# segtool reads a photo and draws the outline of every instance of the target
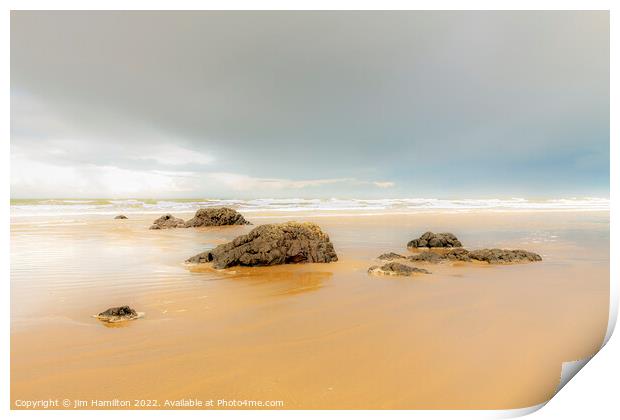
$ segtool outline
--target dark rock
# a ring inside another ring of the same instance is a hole
[[[320,227],[313,223],[285,222],[287,223],[261,225],[251,230],[248,234],[239,236],[229,243],[220,245],[213,249],[190,258],[185,262],[212,262],[214,267],[219,269],[235,266],[264,266],[294,263],[325,263],[337,261],[338,259],[328,235],[321,231]]]
[[[211,261],[210,252],[212,251],[206,251],[201,253],[200,253],[191,257],[184,262],[188,263],[197,264],[201,264],[206,263]]]
[[[113,219],[129,219],[126,216],[121,214],[122,215],[118,215]]]
[[[411,261],[416,262],[439,263],[445,261],[470,261],[469,255],[469,251],[465,249],[461,248],[452,248],[447,251],[443,252],[424,251],[407,258]]]
[[[96,317],[98,319],[105,322],[118,322],[131,320],[139,318],[141,314],[137,312],[133,309],[128,306],[122,306],[110,308],[103,312],[99,313]]]
[[[454,261],[470,261],[469,251],[463,248],[453,248],[448,250],[448,251],[443,253],[443,255],[446,259]]]
[[[368,269],[369,274],[383,275],[402,276],[410,276],[417,273],[426,274],[430,274],[430,272],[424,269],[422,269],[395,262],[390,262],[380,266],[373,266]]]
[[[412,248],[417,248],[426,247],[430,248],[441,247],[462,247],[461,242],[451,233],[441,233],[425,232],[420,238],[410,241],[407,245],[407,247]]]
[[[404,259],[408,258],[404,256],[393,252],[388,252],[390,253],[384,253],[377,257],[377,259],[382,260],[388,261],[393,260],[400,259]]]
[[[239,213],[233,209],[224,207],[222,208],[202,208],[197,211],[194,217],[185,223],[185,227],[219,226],[228,225],[247,225],[251,224]]]
[[[180,228],[185,228],[185,223],[183,219],[177,218],[169,214],[165,214],[167,215],[162,216],[154,221],[152,226],[148,229],[161,229]]]
[[[541,256],[535,253],[523,250],[486,249],[480,249],[480,250],[469,251],[469,258],[473,260],[484,261],[490,264],[502,264],[540,261],[542,260]]]
[[[423,251],[407,257],[402,256],[392,252],[380,255],[378,259],[389,261],[400,259],[405,259],[412,262],[421,262],[435,264],[450,261],[457,261],[468,262],[473,260],[486,262],[490,264],[503,264],[527,262],[542,261],[541,256],[535,253],[523,250],[484,249],[469,251],[463,248],[450,248],[446,250],[431,250]]]
[[[537,261],[543,260],[538,254],[522,250],[483,249],[471,251],[461,248],[454,248],[446,251],[432,252],[434,251],[425,251],[409,257],[409,261],[418,262],[439,263],[445,261],[461,261],[466,262],[474,260],[487,262],[490,264],[502,264]]]
[[[416,262],[438,263],[447,259],[444,255],[429,251],[425,251],[418,254],[413,255],[407,258],[411,261]]]
[[[194,217],[186,222],[182,219],[174,217],[169,213],[155,220],[150,228],[152,229],[188,228],[193,227],[220,226],[229,225],[244,225],[251,224],[239,213],[233,209],[227,208],[202,208],[197,211]]]

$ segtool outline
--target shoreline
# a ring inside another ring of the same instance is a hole
[[[430,198],[374,199],[303,199],[299,198],[281,199],[270,198],[245,200],[235,199],[228,200],[210,199],[141,199],[95,199],[91,200],[63,199],[11,199],[10,219],[34,217],[75,217],[91,215],[112,215],[124,213],[137,216],[152,214],[190,214],[201,208],[229,207],[241,213],[259,217],[275,215],[305,217],[311,216],[322,217],[338,216],[357,217],[388,214],[403,215],[434,212],[441,213],[464,213],[479,212],[498,213],[547,212],[577,212],[610,211],[610,202],[608,198],[587,197],[555,198],[532,200],[514,197],[505,199],[498,198],[488,199],[434,199]]]
[[[418,209],[407,211],[396,210],[392,211],[371,211],[365,210],[354,211],[348,210],[310,210],[306,209],[294,210],[261,209],[251,210],[238,210],[240,214],[251,213],[253,218],[274,218],[297,217],[303,218],[320,217],[361,217],[384,216],[410,216],[421,214],[464,214],[487,213],[491,214],[520,213],[599,213],[610,213],[610,209],[587,209],[583,208],[577,209],[493,209],[470,209]],[[194,214],[199,207],[190,210],[172,211],[161,210],[145,211],[111,211],[92,213],[87,212],[75,213],[47,213],[23,215],[10,214],[11,221],[23,218],[27,219],[46,217],[58,218],[62,217],[99,216],[114,216],[120,214],[139,216],[172,214],[181,215]]]

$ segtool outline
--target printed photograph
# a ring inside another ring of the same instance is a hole
[[[610,312],[610,36],[609,11],[29,11],[10,12],[10,391],[11,410],[33,410],[511,410],[537,406],[550,400],[569,377],[567,364],[588,360],[604,345]]]

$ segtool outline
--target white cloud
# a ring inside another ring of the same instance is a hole
[[[268,190],[299,189],[310,187],[318,187],[326,185],[351,182],[355,182],[355,178],[333,178],[321,179],[299,180],[294,180],[279,178],[261,178],[253,177],[241,174],[221,172],[216,172],[212,173],[208,173],[207,177],[211,180],[229,188],[239,191],[263,189]]]
[[[157,146],[151,151],[140,156],[137,160],[146,160],[150,159],[154,160],[158,163],[165,165],[203,164],[211,164],[215,159],[209,155],[195,151],[169,144],[162,144]]]
[[[254,177],[239,173],[229,172],[192,171],[176,170],[169,168],[190,163],[206,164],[215,161],[211,156],[173,145],[167,146],[156,146],[147,153],[140,155],[125,153],[126,158],[131,160],[148,159],[156,160],[161,165],[156,168],[125,168],[106,163],[81,163],[67,164],[66,160],[51,162],[44,160],[45,156],[34,155],[30,149],[17,146],[12,148],[11,159],[11,186],[12,196],[16,198],[55,197],[175,197],[199,195],[209,195],[221,197],[237,194],[242,195],[256,195],[276,193],[283,196],[304,189],[314,189],[310,194],[322,193],[330,186],[348,189],[361,186],[384,188],[392,187],[394,183],[387,181],[361,181],[352,177],[304,179],[298,180],[283,178]],[[63,157],[80,145],[78,141],[56,140],[50,143],[54,146],[48,150],[48,155]]]
[[[12,196],[23,197],[147,197],[158,197],[173,194],[191,193],[196,185],[193,173],[165,171],[149,171],[122,169],[112,166],[87,165],[70,167],[35,161],[18,155],[12,155],[11,164],[11,186]]]
[[[372,182],[364,181],[360,181],[355,178],[348,177],[340,178],[324,178],[300,180],[294,180],[282,178],[267,178],[253,177],[237,173],[219,172],[212,172],[205,175],[210,181],[214,182],[223,187],[229,188],[237,191],[278,190],[294,190],[338,184],[365,185],[372,185],[381,188],[389,188],[395,185],[393,182],[385,181],[376,181]]]
[[[376,182],[372,182],[372,184],[380,188],[390,188],[395,186],[395,184],[394,182],[386,181],[374,181]]]

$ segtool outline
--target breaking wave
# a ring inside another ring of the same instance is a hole
[[[493,211],[546,211],[568,210],[575,211],[592,211],[609,210],[609,199],[605,198],[587,197],[583,198],[566,198],[539,200],[530,200],[523,198],[495,199],[442,199],[420,198],[378,199],[305,199],[299,198],[285,199],[271,198],[246,200],[234,199],[77,199],[33,199],[25,200],[17,199],[11,200],[11,217],[31,216],[80,215],[96,214],[107,215],[122,213],[129,214],[133,213],[152,214],[165,212],[176,213],[190,213],[201,207],[214,207],[227,206],[243,212],[250,212],[351,211],[361,211],[374,213],[389,212],[410,212],[436,210],[455,211],[488,210]]]

